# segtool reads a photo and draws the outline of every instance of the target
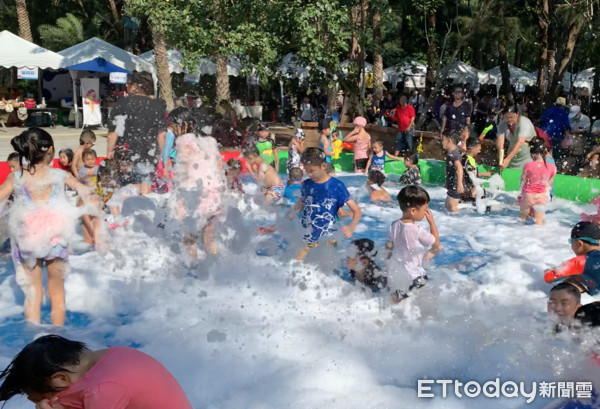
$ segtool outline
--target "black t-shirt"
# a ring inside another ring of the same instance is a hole
[[[165,116],[166,112],[166,105],[163,100],[151,98],[146,96],[132,95],[120,99],[116,102],[110,114],[109,129],[110,132],[116,131],[118,135],[117,145],[127,144],[128,148],[131,153],[135,163],[141,163],[156,164],[161,154],[158,150],[157,135],[167,129]]]
[[[447,152],[446,157],[446,188],[449,190],[456,191],[458,186],[457,179],[457,169],[454,162],[458,161],[461,162],[462,158],[462,154],[457,147],[455,150]]]
[[[446,108],[444,114],[447,120],[447,128],[451,130],[462,130],[467,124],[467,120],[471,115],[471,106],[468,102],[464,101],[456,108],[452,102],[448,103]]]

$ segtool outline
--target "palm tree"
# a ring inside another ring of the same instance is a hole
[[[154,47],[154,53],[157,71],[158,82],[161,96],[166,102],[167,111],[171,111],[174,107],[173,95],[171,79],[169,68],[167,50],[163,34],[159,30],[152,26],[152,31]]]
[[[28,11],[27,9],[26,0],[16,0],[16,8],[19,30],[19,36],[24,39],[28,41],[33,42]]]
[[[43,45],[48,48],[57,51],[64,49],[84,41],[84,30],[83,25],[80,19],[69,12],[65,17],[58,18],[55,25],[45,24],[39,26],[38,30]]]

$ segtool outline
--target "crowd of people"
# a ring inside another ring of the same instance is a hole
[[[127,225],[120,212],[126,198],[151,193],[168,193],[169,218],[180,223],[179,241],[192,262],[199,257],[199,247],[209,256],[220,253],[216,233],[227,206],[225,196],[245,194],[240,175],[245,168],[262,190],[261,204],[276,213],[285,208],[284,217],[296,223],[292,229],[302,236],[302,245],[296,250],[296,261],[301,262],[317,247],[336,247],[340,238],[352,239],[345,269],[338,271],[340,277],[378,293],[386,293],[393,304],[416,295],[429,281],[423,261],[435,257],[443,248],[432,212],[428,208],[430,196],[421,185],[418,156],[414,153],[413,132],[417,111],[403,95],[391,118],[399,126],[394,155],[386,151],[381,140],[371,140],[364,117],[354,118],[355,129],[340,139],[332,118],[319,120],[319,147],[308,147],[303,129],[298,129],[287,147],[277,148],[266,124],[262,124],[244,148],[241,157],[223,163],[211,120],[202,109],[179,107],[165,115],[165,103],[150,96],[150,81],[136,74],[127,81],[128,95],[117,102],[111,115],[106,158],[98,162],[98,155],[93,149],[96,135],[88,129],[81,134],[79,147],[73,151],[67,148],[59,150],[59,170],[51,166],[56,153],[51,135],[39,128],[28,129],[10,141],[15,151],[8,159],[13,171],[0,189],[0,200],[9,199],[11,246],[19,283],[25,294],[25,319],[39,324],[43,292],[42,267],[46,265],[52,324],[59,326],[65,323],[64,275],[68,272],[69,245],[79,222],[85,239],[100,252],[106,251],[109,231]],[[55,408],[85,399],[102,404],[125,398],[139,402],[126,408],[157,407],[176,396],[185,408],[188,402],[168,372],[149,357],[127,349],[89,351],[84,345],[55,337],[33,341],[0,376],[0,401],[24,392],[42,408]],[[510,104],[500,109],[497,139],[507,138],[510,147],[500,166],[523,169],[519,217],[524,221],[532,215],[536,224],[541,224],[557,168],[551,163],[555,134],[548,140],[538,136],[530,120],[521,114],[517,106]],[[441,125],[441,141],[446,153],[446,207],[449,212],[458,212],[460,202],[476,200],[481,177],[490,176],[478,172],[477,156],[481,148],[481,137],[469,132],[472,111],[461,88],[454,89],[454,101],[445,107]],[[372,240],[354,234],[363,213],[343,182],[335,176],[342,141],[354,143],[354,172],[365,175],[370,198],[375,202],[393,200],[384,187],[386,159],[404,162],[406,169],[399,182],[405,185],[396,196],[400,216],[389,228],[385,246],[385,268],[376,265],[377,244]],[[573,229],[570,242],[575,254],[590,260],[580,274],[556,279],[561,282],[551,290],[547,309],[559,317],[561,325],[570,326],[574,320],[598,326],[598,306],[580,306],[580,293],[585,292],[594,295],[600,291],[600,263],[594,262],[600,253],[600,227],[594,222],[579,222]],[[115,391],[95,388],[94,382],[110,384],[124,375],[116,370],[126,362],[139,362],[139,367],[158,374],[153,380],[161,385],[150,393],[162,397],[146,406],[141,396],[155,384],[138,382],[140,374],[133,370],[130,379],[136,385]],[[288,149],[286,185],[279,173],[279,149]],[[33,381],[27,376],[38,365],[50,365],[44,378]],[[261,226],[256,233],[266,235],[275,232],[276,226]],[[51,351],[43,362],[35,363],[36,356]],[[564,135],[580,128],[565,124]],[[99,378],[83,377],[91,371],[103,374]],[[428,230],[417,224],[426,219]]]

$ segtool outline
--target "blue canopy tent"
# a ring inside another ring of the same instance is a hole
[[[75,126],[79,128],[79,116],[78,111],[76,82],[77,76],[77,71],[99,72],[106,73],[117,72],[131,74],[132,72],[124,68],[118,66],[100,57],[98,57],[91,60],[76,64],[67,67],[71,75],[73,82],[73,93],[74,97],[73,99],[75,111]]]
[[[78,71],[103,72],[105,73],[116,72],[131,74],[132,72],[109,62],[102,58],[94,58],[94,59],[81,63],[70,66],[67,68],[71,71]]]

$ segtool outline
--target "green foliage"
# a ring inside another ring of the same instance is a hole
[[[39,26],[38,30],[42,44],[45,47],[55,51],[59,51],[81,42],[85,40],[84,35],[83,25],[80,19],[69,12],[65,17],[58,18],[55,25],[44,24]]]

